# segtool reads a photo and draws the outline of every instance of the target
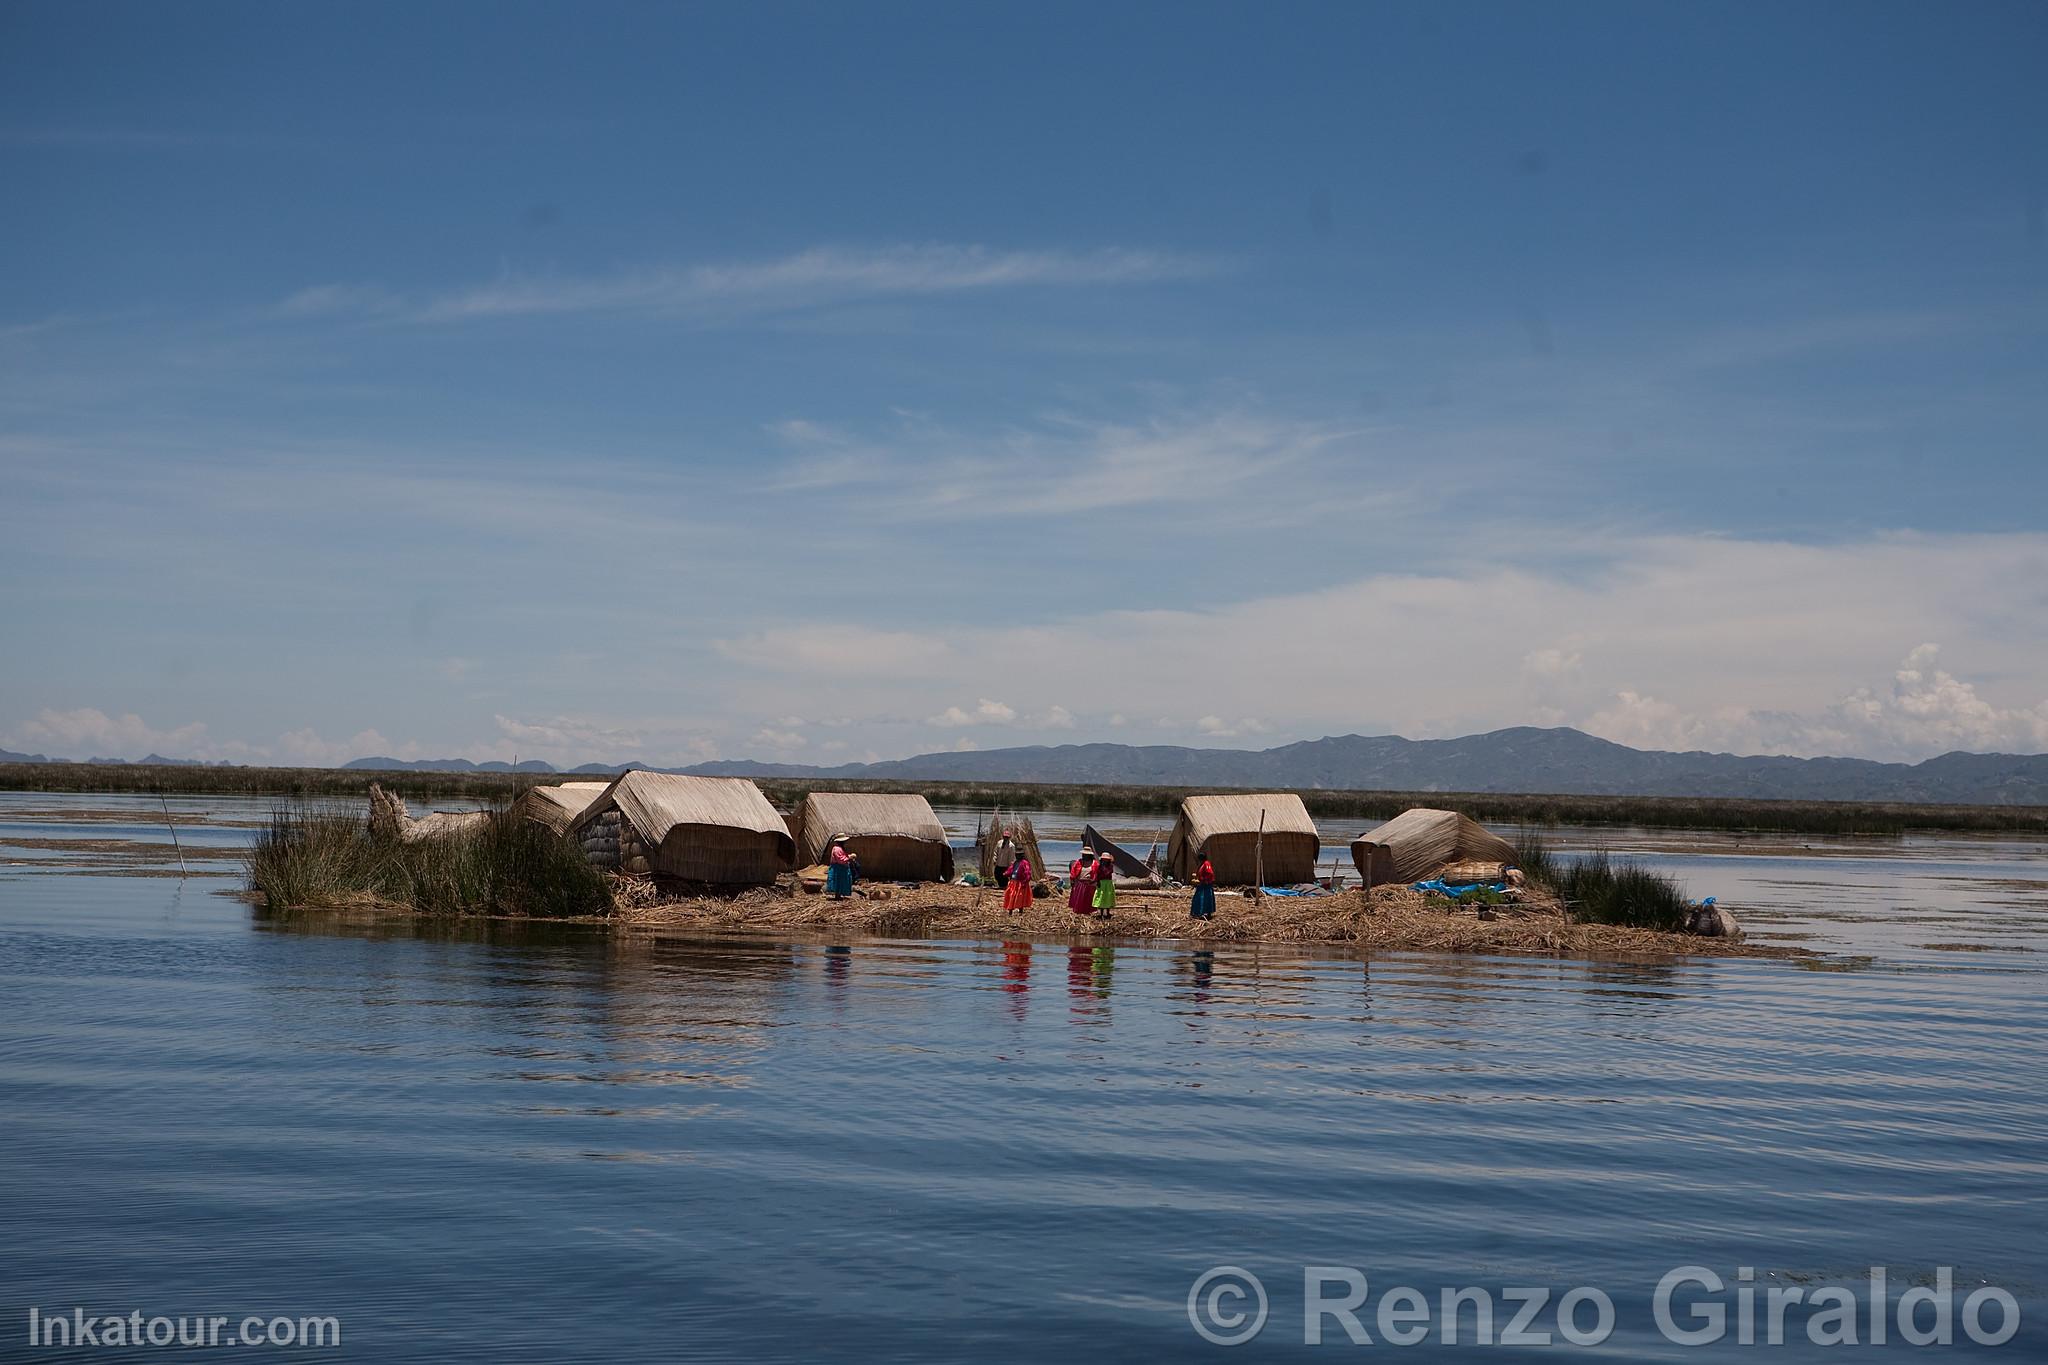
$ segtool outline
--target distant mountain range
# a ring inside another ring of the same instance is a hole
[[[1326,789],[1636,795],[1997,804],[2048,804],[2048,757],[1952,752],[1914,765],[1841,758],[1803,758],[1637,750],[1568,728],[1519,727],[1454,739],[1417,741],[1394,736],[1338,736],[1257,751],[1093,744],[937,753],[879,763],[821,767],[736,760],[699,764],[681,771],[714,775],[1212,786]]]
[[[347,769],[394,771],[506,772],[553,773],[559,771],[552,765],[542,760],[526,760],[515,765],[500,761],[473,762],[459,758],[407,760],[378,756],[354,759],[341,766]],[[571,770],[577,773],[614,773],[624,769],[592,764]],[[624,766],[647,767],[643,763]]]
[[[1455,739],[1415,741],[1393,736],[1336,736],[1257,751],[1097,743],[926,754],[898,760],[827,767],[730,759],[658,771],[758,777],[954,781],[1719,797],[1728,798],[2048,805],[2048,755],[1948,753],[1913,765],[1841,758],[1743,757],[1723,753],[1640,751],[1571,729],[1519,727]],[[462,758],[406,760],[380,756],[356,759],[344,766],[360,770],[556,773],[544,761],[474,763]],[[588,764],[566,771],[571,776],[603,776],[651,764]],[[0,750],[0,762],[54,761]],[[152,755],[143,762],[179,762]]]
[[[32,754],[13,751],[0,748],[0,763],[68,763],[74,760],[58,758],[54,759],[40,753]],[[152,752],[141,759],[131,761],[138,766],[212,766],[201,760],[169,758]],[[91,765],[128,764],[131,760],[95,756],[83,761]]]

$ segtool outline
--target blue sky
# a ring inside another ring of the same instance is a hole
[[[2038,5],[293,6],[10,4],[0,18],[0,745],[53,753],[332,762],[366,753],[668,761],[749,755],[825,763],[950,747],[1090,739],[1258,746],[1350,730],[1437,736],[1518,723],[1573,724],[1638,745],[1915,758],[1951,748],[2048,749],[2048,13]]]

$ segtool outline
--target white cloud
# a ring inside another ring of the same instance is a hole
[[[955,728],[972,725],[1009,725],[1016,721],[1018,713],[1014,708],[998,700],[980,698],[972,713],[956,705],[946,707],[941,713],[926,718],[926,724],[942,728]]]
[[[54,757],[82,758],[96,756],[127,759],[140,758],[151,752],[170,758],[196,757],[207,744],[207,726],[197,721],[167,729],[153,728],[133,712],[112,716],[95,708],[85,707],[68,710],[45,709],[16,732],[16,747],[45,752]]]
[[[2048,639],[2029,625],[2048,618],[2048,534],[1908,535],[1822,545],[1677,536],[1603,540],[1604,561],[1547,571],[1478,559],[1434,574],[1381,574],[1309,592],[1174,610],[1117,611],[956,630],[904,667],[875,650],[863,682],[883,705],[913,706],[942,729],[983,723],[972,708],[946,700],[994,676],[1022,695],[1058,695],[1073,714],[1162,716],[1158,728],[1222,739],[1273,733],[1304,737],[1363,729],[1429,738],[1529,723],[1573,724],[1635,744],[1917,759],[1953,746],[2039,749],[2040,684],[2048,674]],[[1943,639],[1960,673],[1919,658],[1883,688],[1867,684],[1924,639]],[[1115,669],[1073,670],[1071,640],[1115,639]],[[1269,651],[1215,647],[1218,641],[1308,640],[1314,648],[1280,666]],[[835,688],[835,670],[823,668],[811,685]]]
[[[1063,706],[1055,704],[1036,722],[1040,728],[1059,730],[1071,730],[1077,727],[1073,713]]]
[[[1809,755],[1834,754],[1912,761],[1950,750],[2048,752],[2048,699],[2033,705],[2002,707],[1983,699],[1975,686],[1938,667],[1939,647],[1925,643],[1910,651],[1885,688],[1858,687],[1834,703],[1808,711],[1773,711],[1728,704],[1695,711],[1627,689],[1585,723],[1590,732],[1637,747]]]
[[[510,271],[490,283],[436,297],[423,304],[407,304],[375,285],[325,284],[302,290],[279,304],[279,311],[291,316],[386,315],[404,310],[417,322],[449,322],[500,317],[603,313],[705,314],[806,307],[868,298],[899,297],[1026,287],[1099,287],[1197,278],[1217,272],[1218,261],[1190,254],[1120,248],[1088,250],[1001,250],[978,245],[928,244],[865,248],[822,246],[767,260],[712,264],[662,265],[606,275],[521,275]]]
[[[1201,735],[1211,738],[1232,738],[1266,733],[1271,728],[1258,718],[1245,718],[1233,721],[1214,715],[1204,715],[1195,722],[1195,728]]]
[[[1531,651],[1523,656],[1522,667],[1525,673],[1535,678],[1554,679],[1576,675],[1580,672],[1583,661],[1582,653],[1557,647],[1547,647]]]
[[[804,748],[808,742],[805,736],[794,731],[763,727],[755,732],[750,741],[754,749],[765,751],[780,757],[786,757]]]
[[[644,738],[634,730],[611,726],[581,718],[561,716],[536,720],[527,720],[500,714],[493,718],[499,734],[506,740],[525,747],[520,751],[535,758],[575,752],[609,754],[640,747]]]
[[[972,503],[992,487],[1005,487],[1005,509],[1012,514],[1050,512],[1071,515],[1121,511],[1150,504],[1181,504],[1207,508],[1228,505],[1234,490],[1257,488],[1270,500],[1277,480],[1291,487],[1320,483],[1347,460],[1355,467],[1362,428],[1272,417],[1249,409],[1168,413],[1140,423],[1104,422],[1055,413],[996,435],[945,431],[920,422],[855,443],[811,444],[779,477],[793,488],[839,483],[886,490],[861,499],[870,516],[919,519],[939,510]],[[1392,478],[1381,478],[1367,499],[1389,505],[1407,496]],[[1033,471],[1028,480],[1014,478],[1019,467]],[[1347,501],[1357,503],[1362,495],[1346,492]]]
[[[757,668],[827,676],[834,673],[893,674],[931,670],[944,663],[950,652],[946,642],[936,637],[843,624],[815,624],[773,629],[734,639],[717,641],[715,647],[725,657]]]
[[[417,742],[395,744],[375,729],[366,729],[345,740],[327,741],[313,727],[304,727],[281,735],[276,743],[260,756],[262,760],[289,766],[338,766],[357,758],[380,756],[410,760],[424,756]],[[252,755],[246,761],[256,761],[258,756]]]
[[[353,315],[360,316],[378,316],[395,314],[404,308],[404,301],[398,296],[378,286],[335,283],[304,288],[289,296],[278,304],[276,312],[286,318],[312,318]]]
[[[374,729],[366,729],[345,740],[327,740],[312,726],[286,731],[270,743],[212,738],[206,724],[197,721],[169,728],[154,727],[133,712],[114,715],[89,707],[61,711],[46,709],[9,735],[9,746],[48,753],[51,757],[138,759],[154,753],[167,758],[287,766],[336,766],[355,758],[380,755],[411,759],[424,756],[418,743],[396,744]]]

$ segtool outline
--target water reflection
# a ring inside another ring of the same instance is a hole
[[[1016,1022],[1024,1023],[1028,1015],[1028,996],[1031,967],[1032,945],[1028,940],[1003,942],[1002,989],[1007,997],[1009,1012]]]
[[[824,951],[824,976],[827,986],[835,989],[835,993],[843,990],[849,981],[852,949],[847,945],[830,945]]]

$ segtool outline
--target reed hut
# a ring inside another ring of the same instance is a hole
[[[594,865],[627,873],[722,885],[766,885],[791,865],[795,846],[784,820],[754,783],[746,779],[665,774],[635,770],[617,777],[573,819],[567,832]]]
[[[858,856],[863,879],[899,881],[952,881],[954,874],[954,855],[945,830],[926,798],[916,794],[812,792],[789,818],[800,867],[824,863],[834,836],[842,836],[847,851]]]
[[[1353,863],[1369,886],[1427,880],[1453,864],[1484,865],[1492,870],[1476,880],[1496,880],[1504,865],[1513,863],[1518,856],[1512,844],[1461,813],[1430,808],[1413,808],[1355,839],[1351,845]]]
[[[1014,815],[1006,817],[996,813],[985,829],[977,846],[977,878],[985,884],[993,878],[995,850],[1003,835],[1007,833],[1016,847],[1031,861],[1034,884],[1059,874],[1055,870],[1049,869],[1041,852],[1032,821],[1027,817]]]
[[[1205,854],[1212,863],[1218,885],[1245,886],[1260,883],[1261,843],[1263,847],[1263,882],[1267,885],[1288,885],[1313,881],[1320,844],[1319,834],[1300,797],[1292,793],[1192,796],[1185,798],[1169,838],[1168,867],[1173,877],[1189,882]]]
[[[565,834],[572,823],[610,784],[606,782],[571,782],[530,788],[515,801],[512,808],[514,812],[559,834]]]

